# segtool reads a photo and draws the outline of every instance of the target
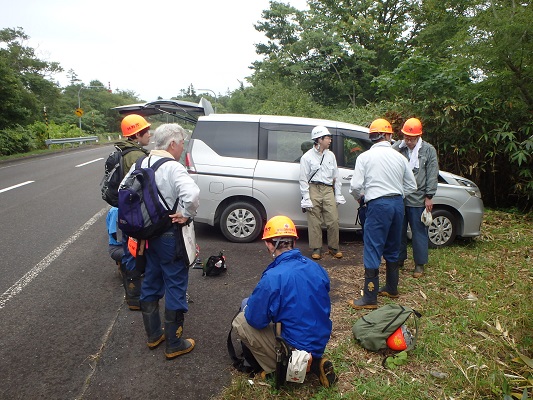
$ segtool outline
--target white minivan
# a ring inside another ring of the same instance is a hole
[[[173,115],[181,119],[184,114],[189,122],[197,120],[188,145],[184,162],[189,172],[200,188],[200,205],[195,221],[219,227],[223,235],[229,240],[235,242],[251,242],[259,237],[266,220],[275,215],[285,215],[292,219],[298,228],[307,228],[307,219],[300,206],[299,173],[299,159],[311,145],[311,130],[318,125],[326,126],[334,138],[330,148],[336,155],[345,203],[339,206],[339,230],[352,231],[361,229],[356,223],[358,204],[348,192],[356,158],[363,152],[370,148],[372,144],[368,138],[368,128],[361,126],[329,120],[283,116],[232,114],[213,114],[209,104],[205,100],[199,104],[173,100],[161,100],[153,102],[115,108],[122,114],[135,113],[147,116],[162,113]],[[479,189],[474,183],[466,179],[440,170],[438,190],[434,198],[433,223],[429,230],[430,246],[437,247],[448,245],[453,242],[456,236],[473,237],[480,235],[481,225],[484,209]]]

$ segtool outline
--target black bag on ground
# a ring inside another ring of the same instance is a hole
[[[133,147],[122,150],[117,146],[115,146],[115,150],[109,155],[105,162],[104,171],[104,175],[100,184],[102,199],[112,206],[118,207],[118,194],[119,186],[125,174],[123,167],[123,156],[130,152],[138,149]]]
[[[203,266],[203,276],[219,276],[222,272],[226,272],[227,270],[226,262],[225,257],[221,251],[218,255],[210,256],[205,262]]]
[[[352,329],[355,338],[361,346],[368,350],[376,352],[387,348],[387,339],[412,315],[414,316],[416,331],[411,344],[406,350],[410,350],[415,347],[418,334],[418,318],[422,317],[419,312],[409,307],[391,303],[377,309],[365,315],[355,322]]]

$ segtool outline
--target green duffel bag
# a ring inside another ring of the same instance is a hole
[[[415,334],[409,338],[406,351],[410,350],[415,347],[418,334],[418,319],[422,315],[412,308],[391,303],[381,307],[365,315],[355,322],[352,329],[355,338],[365,349],[376,352],[387,347],[387,340],[396,330],[402,326],[411,315],[414,315],[415,325]]]

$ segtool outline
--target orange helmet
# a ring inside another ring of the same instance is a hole
[[[273,217],[266,223],[262,239],[264,240],[273,238],[282,237],[291,237],[298,238],[296,229],[294,224],[292,220],[285,216],[279,216]]]
[[[401,130],[403,134],[410,136],[415,136],[422,135],[422,125],[419,119],[415,118],[409,118],[404,124],[403,128]]]
[[[121,124],[121,128],[123,136],[126,137],[132,136],[146,128],[152,125],[146,121],[142,116],[135,114],[130,114],[123,118]]]
[[[405,325],[401,325],[387,340],[387,344],[390,349],[397,351],[402,351],[408,348],[412,341],[412,336],[411,334]]]
[[[391,124],[386,120],[381,118],[373,121],[369,129],[371,134],[372,133],[388,133],[392,134],[393,132]]]

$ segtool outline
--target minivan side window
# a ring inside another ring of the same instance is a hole
[[[312,147],[312,141],[309,140],[309,133],[289,131],[285,130],[268,130],[267,154],[266,159],[271,161],[292,162],[299,162],[302,155]]]
[[[255,122],[212,121],[199,121],[193,133],[192,139],[197,139],[201,140],[205,143],[215,152],[221,156],[253,159],[257,159],[258,155],[258,128],[259,124]]]
[[[369,140],[348,137],[344,137],[344,141],[343,152],[344,152],[343,163],[339,162],[339,166],[343,166],[352,169],[355,167],[355,163],[358,156],[371,147],[371,144]]]

